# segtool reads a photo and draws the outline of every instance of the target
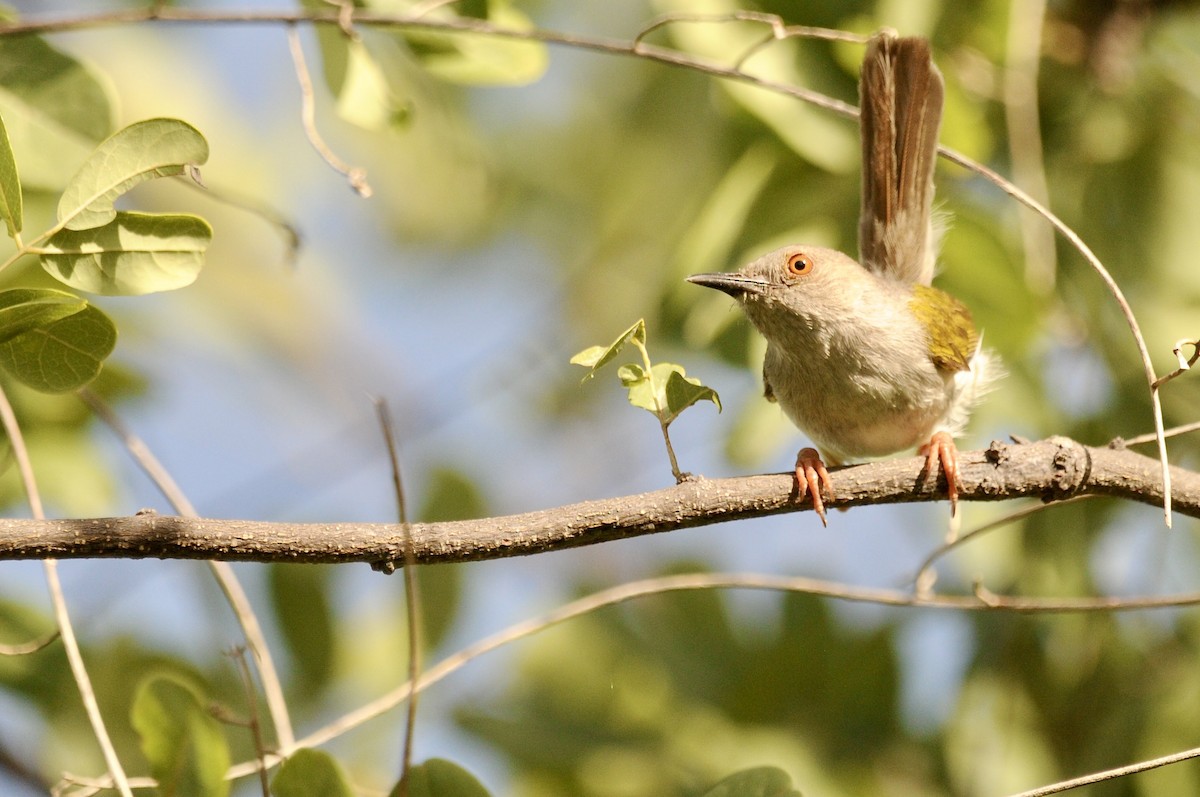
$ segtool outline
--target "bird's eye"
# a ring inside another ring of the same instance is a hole
[[[787,269],[790,275],[795,276],[802,276],[806,275],[812,271],[814,267],[814,260],[809,256],[801,252],[790,254],[787,260]]]

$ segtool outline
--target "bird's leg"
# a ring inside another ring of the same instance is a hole
[[[948,496],[951,508],[951,517],[955,516],[957,508],[958,490],[960,486],[957,463],[957,448],[951,435],[943,430],[933,434],[929,443],[924,445],[917,452],[926,457],[925,471],[936,478],[935,465],[939,465],[946,477]]]
[[[817,449],[805,447],[799,451],[796,462],[795,471],[799,500],[803,500],[806,496],[811,496],[813,507],[824,527],[828,525],[822,496],[822,489],[828,490],[830,498],[834,496],[830,475]]]

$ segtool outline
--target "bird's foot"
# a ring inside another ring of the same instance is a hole
[[[928,444],[924,445],[917,452],[926,457],[925,469],[926,473],[936,478],[936,466],[940,466],[946,478],[948,495],[951,509],[951,517],[956,516],[958,493],[960,485],[957,462],[957,448],[951,435],[943,430],[933,434]]]
[[[817,450],[813,448],[803,448],[798,453],[795,469],[798,494],[798,500],[802,500],[807,496],[811,496],[813,507],[825,528],[828,524],[821,490],[826,490],[831,498],[834,496],[830,475]]]

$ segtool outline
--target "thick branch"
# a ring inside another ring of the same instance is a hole
[[[694,478],[676,486],[644,494],[592,501],[516,515],[455,522],[411,524],[412,542],[417,563],[457,562],[524,555],[739,519],[808,510],[808,504],[796,501],[790,473],[721,479]],[[329,523],[307,524],[174,517],[145,513],[133,517],[36,521],[25,519],[0,520],[0,559],[143,557],[320,563],[377,562],[403,559],[403,532],[398,524]],[[1063,437],[1012,446],[997,442],[982,451],[960,452],[961,500],[994,501],[1028,496],[1052,501],[1083,494],[1108,495],[1154,505],[1162,501],[1157,461],[1125,449],[1085,446]],[[924,458],[914,457],[832,470],[837,497],[827,503],[836,506],[944,500],[944,485],[934,485],[922,471]],[[1179,513],[1200,518],[1200,473],[1173,468],[1176,508]]]

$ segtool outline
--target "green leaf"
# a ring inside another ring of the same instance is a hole
[[[802,797],[801,793],[793,788],[790,776],[781,769],[773,767],[759,767],[738,772],[723,779],[712,789],[704,793],[703,797]]]
[[[201,699],[191,686],[171,677],[155,676],[144,681],[137,690],[131,713],[132,724],[141,738],[141,748],[149,764],[151,773],[158,782],[158,794],[166,796],[223,797],[229,793],[230,786],[224,775],[230,764],[230,752],[220,725],[205,709]]]
[[[490,797],[490,793],[469,772],[448,760],[433,758],[411,768],[408,783],[407,797]],[[399,782],[391,791],[389,797],[400,797],[401,793]]]
[[[9,236],[15,238],[22,229],[22,200],[21,187],[16,164],[6,128],[0,117],[0,213],[7,226]]]
[[[270,789],[273,797],[356,797],[350,786],[340,765],[331,755],[319,750],[306,748],[298,750],[286,759],[270,782]]]
[[[51,237],[40,250],[42,267],[58,280],[77,289],[104,295],[137,295],[180,288],[193,283],[202,267],[204,255],[212,236],[212,229],[203,219],[190,215],[149,214],[119,211],[109,223],[99,227],[83,230],[62,230]]]
[[[109,84],[84,64],[54,48],[38,36],[7,36],[0,39],[0,110],[26,187],[59,191],[70,179],[72,171],[112,129],[111,89]]]
[[[337,99],[336,108],[339,116],[350,123],[371,131],[393,130],[406,124],[410,120],[412,103],[403,76],[406,68],[412,69],[411,58],[405,63],[405,57],[393,36],[365,30],[356,38],[348,38],[334,26],[319,26],[316,32],[326,84]],[[306,8],[327,9],[326,3],[305,2]]]
[[[592,346],[578,353],[571,358],[570,363],[589,367],[589,371],[580,382],[587,381],[599,369],[617,356],[628,340],[633,340],[640,345],[644,346],[646,338],[646,331],[644,319],[640,319],[622,333],[613,343],[606,347],[600,346]]]
[[[413,46],[427,71],[442,80],[466,85],[525,85],[540,79],[547,69],[549,57],[546,45],[542,42],[458,33],[448,34],[405,32],[405,37]],[[529,18],[503,0],[492,0],[488,5],[488,20],[497,27],[518,30],[531,30],[533,26]]]
[[[629,400],[632,405],[645,409],[658,416],[664,423],[669,424],[685,409],[702,400],[712,400],[720,410],[719,398],[715,391],[704,385],[697,379],[687,377],[682,366],[670,363],[657,363],[652,368],[651,375],[638,365],[626,364],[619,369],[618,376],[629,392]]]
[[[87,301],[68,293],[49,289],[18,288],[0,291],[0,344],[40,326],[45,326],[79,312],[87,307]]]
[[[303,564],[275,563],[268,568],[268,585],[272,608],[298,676],[298,688],[308,698],[315,697],[327,687],[333,674],[337,639],[329,599],[331,570],[327,567]]]
[[[733,81],[723,81],[718,84],[721,90],[775,133],[780,140],[808,162],[833,173],[845,173],[857,168],[860,159],[857,131],[826,112],[780,93],[764,91],[759,87]],[[758,77],[784,85],[809,86],[814,85],[814,73],[821,67],[814,56],[793,38],[777,41],[770,47],[761,47],[763,32],[760,27],[748,25],[690,25],[676,24],[669,29],[672,41],[681,50],[703,58],[722,59],[733,53],[755,52],[744,66],[746,70]],[[695,13],[696,4],[690,0],[657,0],[654,7],[663,15]],[[704,6],[705,13],[717,16],[742,12],[742,4],[734,0],[708,0]]]
[[[677,417],[684,410],[700,401],[708,400],[714,403],[720,413],[721,405],[719,397],[715,390],[702,384],[699,379],[686,377],[683,366],[671,366],[672,369],[668,375],[665,390],[665,405],[669,415],[669,421]]]
[[[62,194],[58,207],[58,219],[69,230],[84,230],[108,224],[117,216],[112,201],[138,184],[154,178],[183,174],[188,167],[204,163],[208,157],[207,141],[194,127],[180,120],[159,118],[135,123],[117,132],[100,144],[75,175]]]
[[[18,335],[0,345],[0,366],[24,384],[42,392],[68,392],[87,384],[98,374],[106,357],[111,353],[116,341],[116,328],[108,317],[94,306],[89,305],[82,310],[65,318]]]

